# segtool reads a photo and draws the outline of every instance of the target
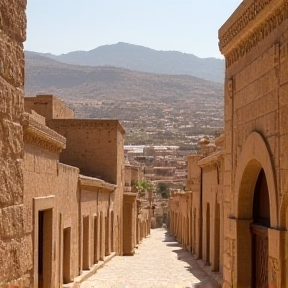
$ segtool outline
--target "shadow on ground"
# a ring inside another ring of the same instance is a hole
[[[201,285],[202,281],[205,284],[207,280],[212,285],[206,287],[218,287],[217,283],[210,280],[211,279],[205,271],[204,271],[193,257],[190,251],[183,249],[183,248],[177,241],[174,236],[170,235],[169,231],[168,230],[165,234],[165,238],[162,242],[167,242],[166,246],[171,247],[179,248],[172,251],[173,252],[177,254],[177,258],[179,261],[183,261],[188,264],[185,267],[185,269],[198,278],[201,282],[198,287],[202,287]],[[205,287],[207,286],[202,286]]]

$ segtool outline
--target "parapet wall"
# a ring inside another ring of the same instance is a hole
[[[63,101],[56,97],[52,95],[38,95],[35,97],[24,97],[25,111],[31,114],[34,109],[34,111],[47,119],[73,119],[74,117],[74,111],[66,105]]]
[[[121,165],[124,160],[123,153],[117,153],[120,148],[123,150],[123,137],[124,131],[118,120],[101,120],[87,119],[83,120],[77,119],[66,119],[62,120],[58,119],[52,119],[50,120],[46,120],[48,126],[63,136],[67,139],[66,149],[60,154],[60,161],[69,165],[75,166],[80,168],[81,174],[102,179],[113,184],[118,184],[117,179],[121,169]]]

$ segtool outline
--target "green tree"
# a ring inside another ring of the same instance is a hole
[[[144,180],[140,180],[142,181],[136,181],[135,186],[136,187],[138,191],[151,191],[153,189],[153,185],[150,181]]]

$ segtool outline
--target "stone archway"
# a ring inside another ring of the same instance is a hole
[[[235,261],[236,275],[235,279],[237,287],[253,287],[252,279],[255,275],[255,262],[252,261],[253,245],[254,238],[252,237],[251,228],[253,221],[253,205],[257,181],[262,172],[265,177],[265,182],[267,186],[269,218],[269,227],[278,228],[278,211],[275,175],[269,151],[263,138],[259,133],[253,132],[248,137],[242,148],[241,154],[239,156],[235,179],[234,194],[234,199],[235,207],[234,216],[236,219],[236,256]],[[265,263],[268,263],[269,247],[267,242],[267,256],[265,253]],[[265,266],[266,271],[268,279],[268,266]],[[255,219],[255,207],[254,205],[254,217]]]
[[[271,214],[270,216],[271,222],[271,227],[278,228],[277,197],[275,175],[269,151],[264,140],[260,134],[256,132],[252,132],[248,137],[245,143],[242,147],[242,151],[239,157],[235,179],[235,217],[239,219],[252,219],[254,190],[260,170],[263,169],[266,176],[269,196],[269,202]]]

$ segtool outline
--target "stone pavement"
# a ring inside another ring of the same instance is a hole
[[[192,287],[192,283],[196,283],[209,278],[205,272],[200,268],[197,262],[188,251],[183,250],[181,246],[169,235],[165,229],[156,229],[151,231],[151,235],[142,241],[134,256],[116,256],[95,274],[82,283],[80,288],[155,288],[167,287],[172,288]]]

